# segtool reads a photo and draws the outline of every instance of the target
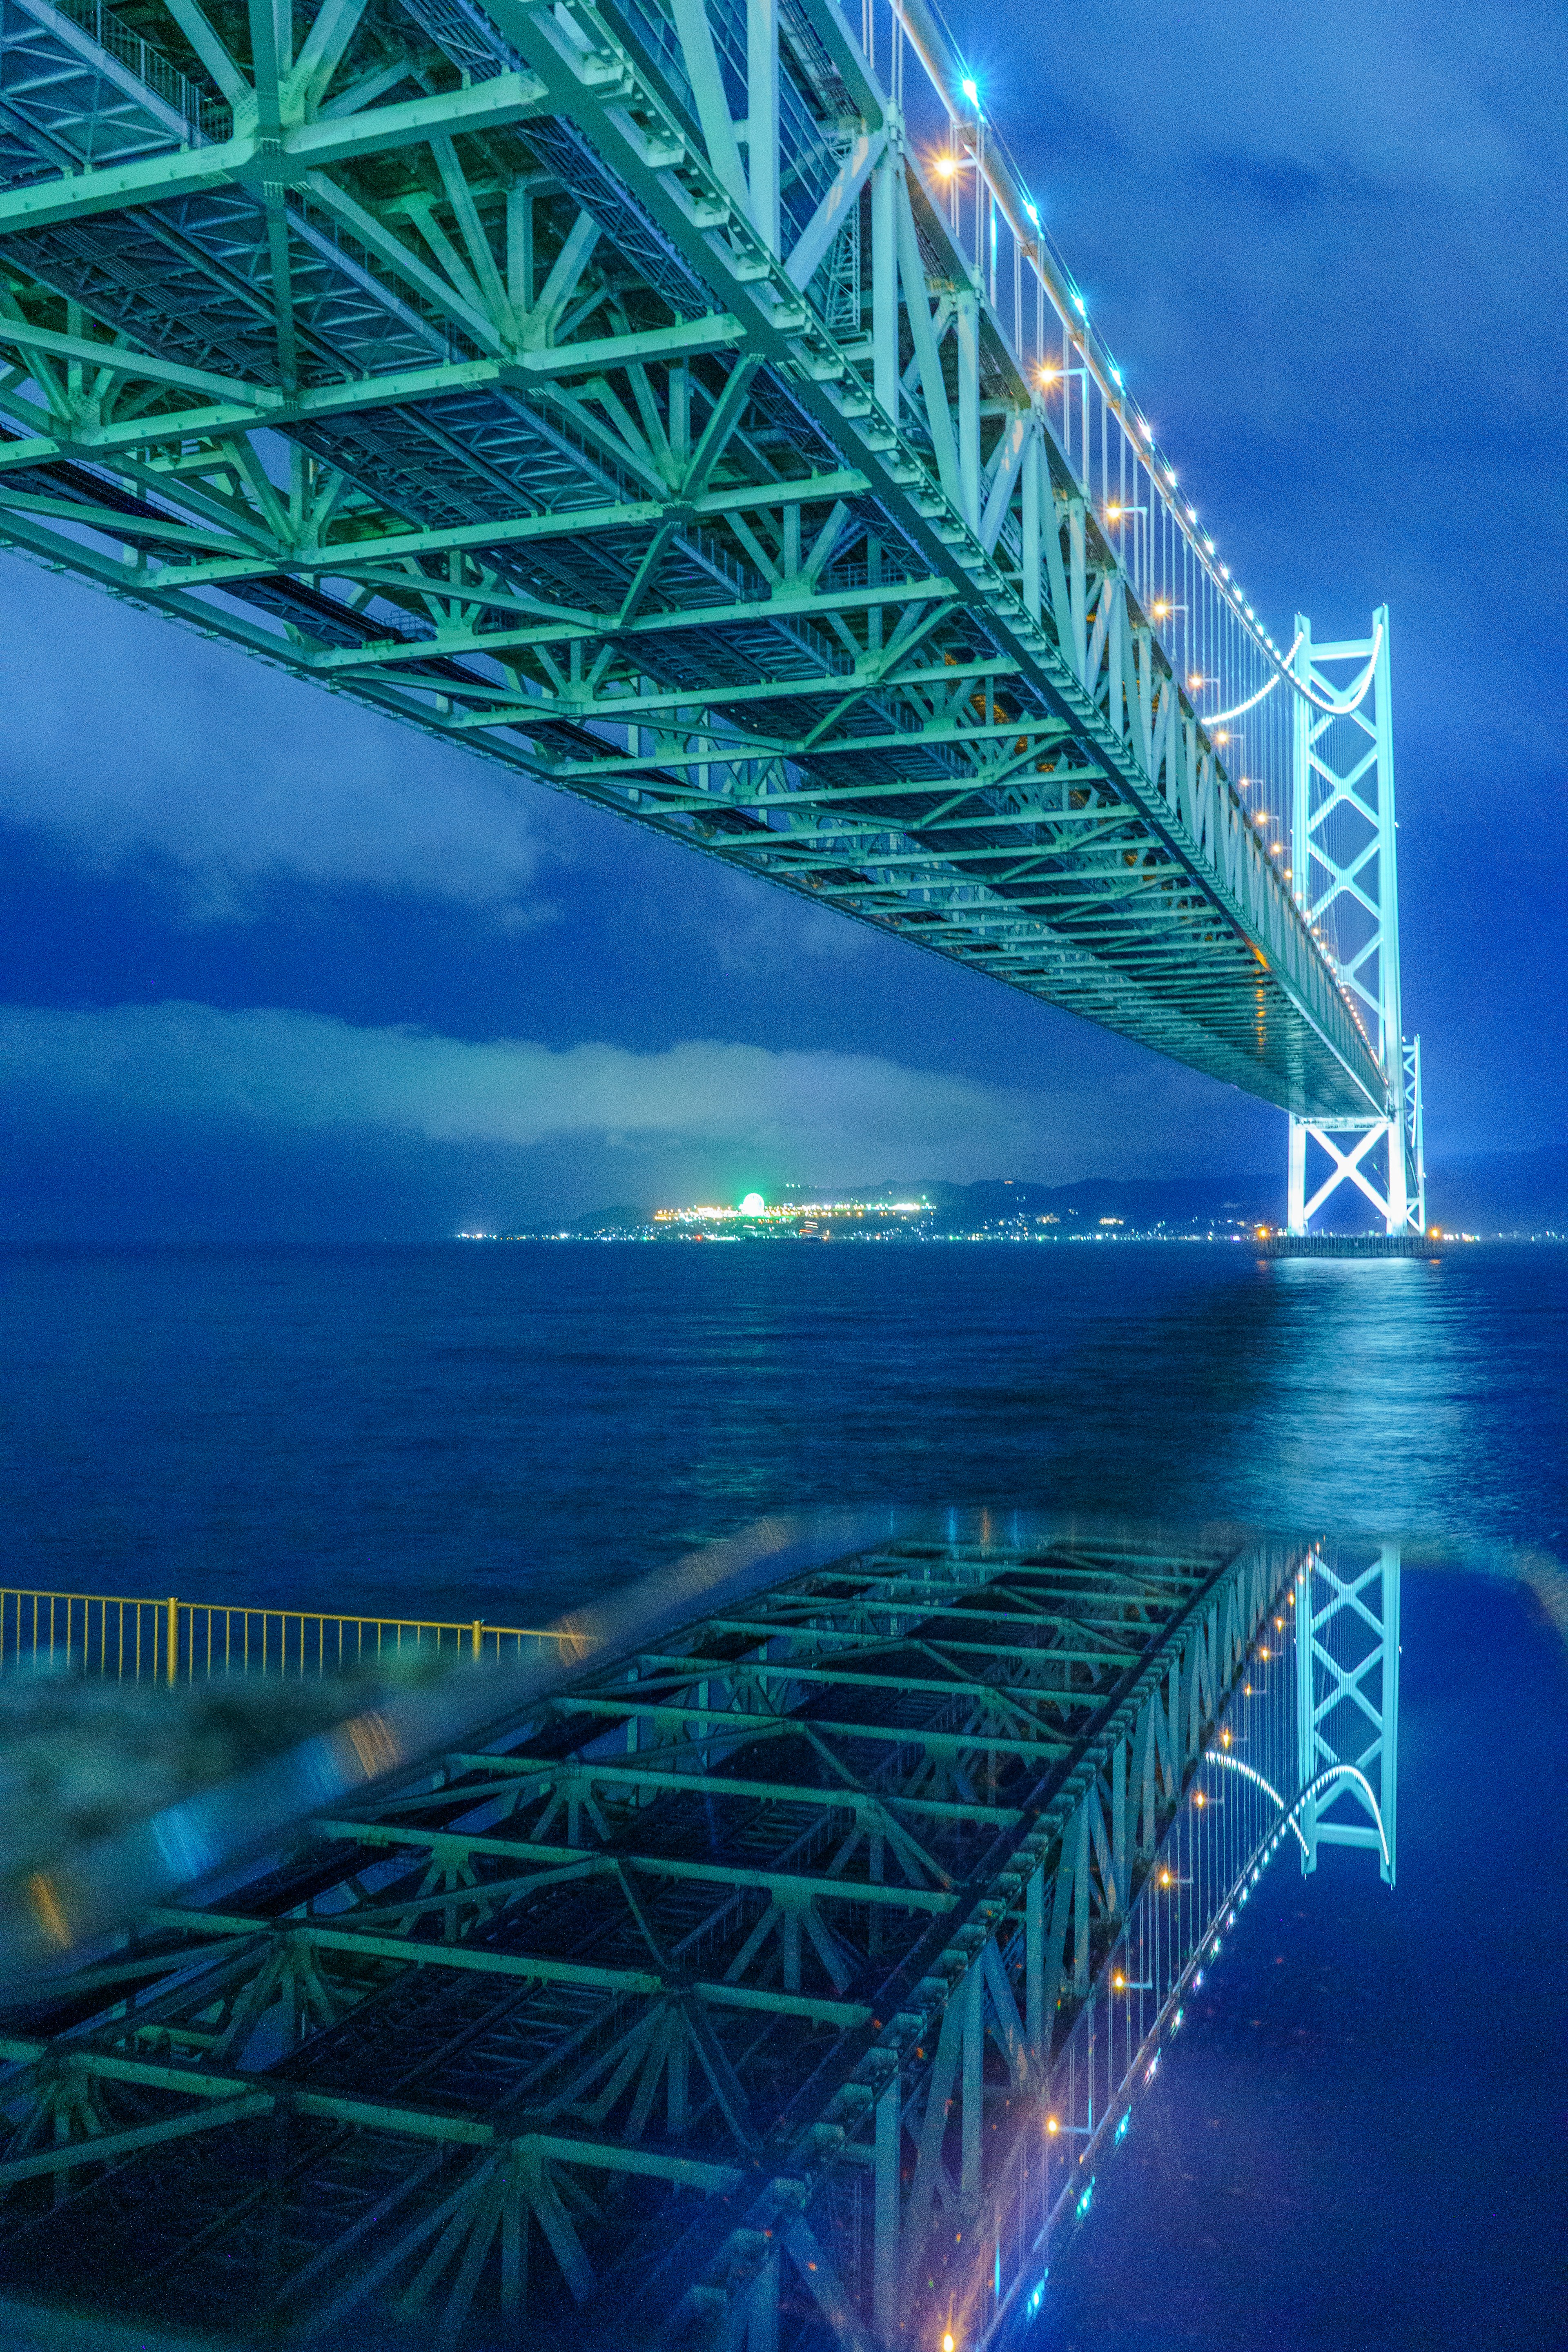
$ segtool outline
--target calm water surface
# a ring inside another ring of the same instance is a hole
[[[518,1245],[385,1250],[0,1255],[0,1575],[9,1583],[508,1618],[626,1576],[768,1509],[865,1499],[1075,1507],[1193,1523],[1235,1517],[1287,1528],[1381,1529],[1552,1545],[1568,1523],[1568,1249],[1476,1250],[1438,1262],[1264,1264],[1227,1245]]]
[[[1196,2352],[1196,2347],[1557,2347],[1568,2343],[1563,2220],[1568,2190],[1568,1671],[1549,1566],[1568,1552],[1568,1249],[1474,1249],[1435,1263],[1261,1265],[1239,1246],[450,1246],[422,1251],[13,1252],[0,1256],[0,1580],[16,1584],[525,1622],[772,1509],[869,1499],[1086,1509],[1188,1525],[1238,1518],[1285,1530],[1400,1533],[1417,1568],[1405,1577],[1399,1887],[1390,1895],[1359,1855],[1328,1850],[1312,1881],[1273,1866],[1097,2192],[1094,2216],[1051,2280],[1038,2342],[1100,2352]],[[1505,1573],[1524,1552],[1535,1582]]]

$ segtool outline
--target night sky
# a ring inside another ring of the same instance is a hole
[[[798,1181],[1252,1171],[1283,1162],[1280,1115],[1008,992],[441,748],[16,560],[1,562],[0,1232],[11,1234],[412,1234]],[[952,7],[989,109],[1203,517],[1278,639],[1300,607],[1321,635],[1364,634],[1374,604],[1392,605],[1406,1021],[1425,1034],[1429,1158],[1525,1149],[1568,1136],[1560,946],[1568,818],[1562,740],[1564,75],[1560,11],[1543,5],[1164,8],[1110,0],[1091,10]]]

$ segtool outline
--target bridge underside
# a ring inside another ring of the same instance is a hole
[[[1222,1543],[1177,1547],[984,1524],[966,1539],[900,1541],[799,1574],[560,1685],[524,1716],[366,1804],[311,1822],[212,1908],[153,1912],[111,1953],[0,2017],[4,2283],[236,2336],[339,2343],[352,2327],[433,2346],[526,2340],[583,2346],[920,2343],[955,2295],[997,2317],[1057,2207],[1084,2194],[1081,2170],[1149,2053],[1209,1930],[1279,1814],[1248,1782],[1206,1814],[1192,1777],[1232,1692],[1252,1764],[1289,1786],[1296,1690],[1281,1634],[1294,1555]],[[1065,2136],[1040,2137],[1047,2097]]]
[[[752,0],[752,8],[528,7],[519,0],[325,0],[299,45],[289,9],[174,0],[2,0],[0,51],[0,535],[21,552],[1078,1013],[1302,1115],[1383,1115],[1385,1075],[1121,561],[1000,323],[832,0]]]

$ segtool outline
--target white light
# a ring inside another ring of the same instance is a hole
[[[1123,381],[1121,370],[1114,365],[1110,365],[1109,373],[1120,391],[1123,385]]]
[[[1039,226],[1039,215],[1035,205],[1026,200],[1025,210],[1028,218],[1037,228]]]
[[[961,90],[972,104],[977,107],[979,102],[977,84],[973,79],[965,78],[961,82]]]
[[[1075,306],[1080,316],[1087,317],[1086,306],[1083,297],[1075,293],[1072,299]]]
[[[744,1195],[740,1204],[740,1213],[744,1215],[754,1216],[763,1213],[766,1204],[763,1197],[760,1192],[751,1192]]]

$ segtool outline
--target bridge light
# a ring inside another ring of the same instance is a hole
[[[945,154],[936,158],[934,168],[939,177],[945,179],[950,178],[956,168],[955,161],[951,155]]]
[[[972,105],[978,107],[979,98],[976,81],[971,78],[963,78],[961,82],[962,92],[968,99]],[[946,2352],[952,2352],[951,2342],[946,2346]]]
[[[1178,478],[1174,470],[1167,467],[1165,472],[1167,482],[1173,487],[1177,482]]]
[[[1043,383],[1049,383],[1057,380],[1061,372],[1054,363],[1046,362],[1042,364],[1038,372],[1040,379]]]
[[[956,2352],[955,2339],[952,2332],[948,2330],[942,2337],[942,2352]]]
[[[1047,2130],[1048,2135],[1055,2136],[1058,2134],[1060,2127],[1058,2118],[1053,2116],[1047,2118]]]
[[[1123,388],[1123,381],[1121,373],[1119,368],[1112,364],[1109,367],[1109,372],[1119,391]]]
[[[1113,1989],[1117,1990],[1124,1990],[1126,1981],[1121,1972],[1118,1971],[1113,1974],[1112,1981]]]
[[[1024,209],[1032,225],[1038,228],[1039,225],[1039,215],[1037,208],[1034,204],[1026,200]]]

